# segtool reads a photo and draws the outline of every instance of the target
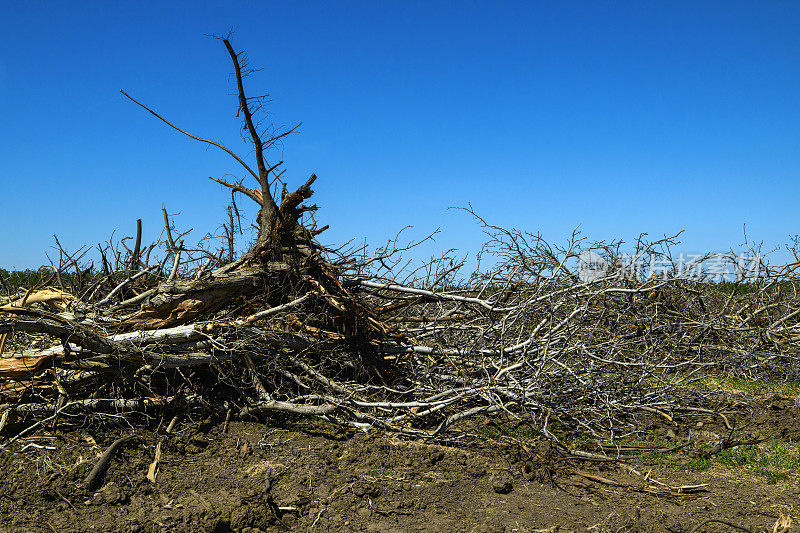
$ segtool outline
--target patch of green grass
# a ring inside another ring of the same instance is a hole
[[[670,458],[669,454],[665,452],[653,451],[649,451],[641,454],[637,457],[637,460],[643,463],[652,465],[664,462]]]
[[[771,466],[778,468],[792,469],[800,471],[800,447],[784,444],[779,444],[772,447],[770,456],[771,462]]]
[[[755,464],[757,459],[758,452],[752,448],[732,448],[734,449],[723,450],[717,457],[718,461],[726,466],[737,467],[741,467]]]
[[[477,430],[478,435],[486,439],[492,439],[497,440],[502,434],[501,429],[493,426],[482,426]]]
[[[711,459],[702,457],[695,457],[686,464],[684,468],[687,470],[694,472],[699,472],[707,470],[713,465]]]
[[[753,381],[740,379],[726,378],[722,379],[712,378],[707,378],[703,380],[695,382],[696,387],[706,390],[729,390],[757,394],[778,393],[788,396],[800,396],[800,382],[796,381],[783,381],[761,380]]]
[[[367,471],[366,475],[377,479],[392,478],[399,477],[397,473],[390,469],[381,466],[379,467],[374,467]]]
[[[770,484],[774,484],[780,481],[787,481],[789,478],[788,474],[784,472],[775,472],[767,469],[757,468],[753,470],[753,473],[761,477],[765,477],[767,482]]]
[[[800,474],[800,446],[780,443],[764,449],[754,446],[744,446],[728,449],[719,453],[713,460],[723,465],[734,468],[748,470],[757,476],[766,478],[768,483],[775,483],[789,479],[789,474]]]
[[[530,439],[537,438],[539,435],[534,429],[526,425],[519,425],[515,427],[508,425],[495,425],[491,424],[480,427],[477,432],[481,437],[489,439],[497,440],[502,437],[512,437],[518,439]]]
[[[700,456],[694,457],[687,463],[681,467],[676,465],[679,468],[695,472],[699,472],[707,470],[712,466],[712,458]],[[712,447],[712,443],[699,443],[694,446],[694,450],[697,452],[704,452]]]

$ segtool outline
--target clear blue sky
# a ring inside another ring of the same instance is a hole
[[[471,203],[488,221],[541,233],[551,240],[564,240],[578,223],[590,238],[632,238],[642,231],[655,235],[686,229],[683,251],[722,251],[741,242],[744,223],[751,238],[778,245],[800,231],[800,3],[792,1],[548,2],[4,2],[2,8],[3,47],[0,56],[0,178],[2,185],[0,266],[18,268],[42,265],[55,233],[71,248],[134,232],[136,218],[142,218],[148,238],[158,234],[162,202],[199,236],[220,226],[229,193],[206,177],[244,176],[237,164],[222,153],[180,136],[119,95],[121,87],[194,133],[218,139],[247,154],[239,136],[228,58],[221,44],[203,35],[235,29],[234,46],[247,49],[253,64],[264,69],[248,82],[250,93],[270,92],[275,123],[304,125],[272,159],[285,159],[292,185],[317,172],[318,221],[332,225],[327,243],[356,238],[378,243],[409,223],[417,236],[441,226],[437,247],[475,250],[482,234],[466,215],[446,208]]]

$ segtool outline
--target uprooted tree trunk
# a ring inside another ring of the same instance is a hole
[[[18,395],[18,401],[44,387],[56,385],[59,400],[50,407],[57,410],[87,384],[94,384],[113,373],[154,400],[181,388],[180,379],[161,383],[158,392],[152,384],[151,374],[178,367],[188,367],[235,360],[249,377],[251,396],[228,373],[227,384],[240,393],[243,412],[253,412],[254,402],[265,408],[304,413],[317,407],[291,405],[276,401],[269,383],[271,367],[299,384],[301,379],[285,370],[288,365],[333,388],[340,387],[307,364],[320,364],[321,354],[338,359],[336,367],[387,381],[392,370],[377,354],[375,346],[402,336],[392,335],[363,301],[356,298],[342,285],[340,268],[328,262],[315,236],[325,230],[303,224],[303,215],[318,208],[304,204],[313,194],[314,175],[292,193],[281,180],[280,163],[271,166],[265,158],[266,149],[298,127],[279,134],[259,133],[253,114],[261,107],[263,97],[247,97],[242,79],[251,72],[227,38],[222,39],[234,68],[242,124],[254,147],[255,165],[250,165],[224,145],[186,132],[123,91],[124,95],[173,128],[198,141],[214,145],[232,156],[257,182],[255,189],[211,177],[238,194],[244,194],[259,205],[256,239],[242,256],[207,272],[202,267],[193,278],[176,275],[184,244],[172,235],[166,208],[164,212],[167,250],[174,262],[170,275],[146,286],[151,267],[135,273],[139,265],[141,226],[130,262],[131,275],[101,300],[92,298],[100,284],[86,299],[60,290],[50,294],[32,289],[24,297],[0,307],[0,332],[0,353],[8,333],[21,332],[44,334],[61,339],[61,345],[24,357],[0,361],[0,378],[11,380],[0,388],[0,396]],[[63,373],[53,373],[54,381],[46,385],[36,374],[55,364],[67,366]],[[266,331],[257,329],[259,322],[291,311],[297,314],[283,317],[279,325]],[[134,296],[119,302],[122,289],[140,284]],[[29,303],[48,297],[49,310],[30,308]],[[272,193],[275,182],[283,185],[279,200]],[[275,357],[293,362],[275,363]],[[86,319],[75,318],[78,310]],[[210,384],[191,384],[200,388]]]
[[[170,280],[159,284],[146,307],[120,324],[133,328],[152,329],[186,324],[206,312],[223,306],[235,297],[246,295],[267,286],[281,288],[275,292],[279,300],[310,291],[320,297],[329,307],[343,331],[337,333],[365,338],[386,332],[363,306],[359,307],[337,280],[337,275],[330,264],[326,263],[314,238],[315,231],[307,228],[300,221],[304,212],[316,210],[316,206],[303,206],[313,193],[311,186],[317,178],[314,174],[294,192],[288,192],[284,186],[279,206],[271,192],[273,181],[280,176],[275,172],[279,165],[270,166],[265,159],[265,146],[284,134],[264,140],[256,129],[249,99],[245,93],[240,56],[227,39],[222,39],[234,67],[238,93],[239,111],[254,147],[256,171],[228,149],[212,141],[205,141],[218,146],[230,154],[257,180],[258,188],[254,189],[217,179],[211,179],[247,196],[259,204],[257,237],[249,250],[240,258],[195,281]],[[129,98],[172,126],[156,113],[123,92]],[[280,301],[270,302],[278,306]]]

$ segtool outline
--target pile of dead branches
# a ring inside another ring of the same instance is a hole
[[[236,194],[243,194],[258,204],[257,234],[248,250],[237,257],[233,244],[236,204],[232,202],[222,248],[188,247],[164,209],[164,230],[156,243],[142,244],[140,223],[135,239],[100,250],[102,268],[84,265],[87,248],[71,254],[60,247],[60,261],[40,284],[10,292],[0,303],[0,433],[13,421],[46,420],[79,425],[88,417],[150,417],[168,410],[199,408],[244,417],[276,412],[319,417],[334,423],[365,430],[373,428],[421,437],[457,438],[471,433],[469,418],[497,413],[524,418],[545,437],[554,425],[611,438],[633,431],[640,413],[669,420],[706,411],[697,404],[708,377],[765,377],[797,380],[800,308],[795,271],[800,261],[775,269],[763,264],[757,275],[716,284],[701,276],[686,277],[670,253],[675,237],[649,242],[640,237],[631,256],[669,266],[657,277],[627,269],[621,243],[585,243],[576,233],[564,247],[552,247],[539,236],[490,225],[478,218],[489,238],[474,272],[465,272],[465,262],[448,255],[404,275],[401,246],[387,246],[368,256],[364,250],[329,250],[316,241],[315,206],[306,205],[315,176],[291,193],[281,179],[281,163],[270,165],[264,153],[289,132],[259,131],[253,116],[263,100],[245,95],[243,81],[250,69],[226,39],[221,39],[233,63],[243,127],[254,145],[254,167],[218,142],[191,135],[125,94],[169,126],[229,153],[257,183],[256,187],[214,179]],[[585,257],[601,258],[604,267],[586,276]],[[711,256],[696,259],[692,272],[702,273]]]
[[[623,243],[586,243],[576,232],[563,247],[553,247],[537,235],[491,225],[476,216],[489,237],[480,259],[490,267],[464,277],[448,258],[431,265],[408,286],[389,279],[360,279],[354,282],[382,320],[399,329],[407,339],[403,345],[382,348],[404,364],[404,375],[414,377],[407,385],[416,401],[413,406],[391,402],[359,403],[392,412],[391,424],[417,426],[425,415],[430,419],[429,434],[440,435],[460,420],[483,413],[502,413],[535,421],[534,428],[546,435],[548,425],[574,429],[606,440],[638,430],[637,415],[660,418],[667,422],[712,414],[708,409],[715,391],[708,386],[726,378],[795,382],[800,376],[798,349],[800,338],[800,294],[796,270],[800,265],[796,246],[790,248],[796,259],[787,265],[770,267],[756,250],[694,257],[690,265],[672,255],[677,236],[650,241],[641,236],[631,253],[622,254]],[[742,270],[742,257],[756,262],[757,269]],[[638,270],[634,266],[660,264],[658,272]],[[603,268],[587,268],[586,257],[597,259]]]

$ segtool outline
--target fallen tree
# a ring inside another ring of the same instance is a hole
[[[393,241],[370,256],[363,249],[331,250],[319,244],[310,200],[315,174],[291,193],[282,181],[281,163],[270,165],[264,153],[291,131],[260,133],[254,115],[263,100],[246,96],[243,80],[250,71],[227,39],[221,39],[233,64],[243,128],[254,146],[255,165],[250,165],[220,143],[190,134],[124,92],[125,96],[179,132],[229,153],[258,184],[211,179],[257,203],[256,235],[250,247],[237,258],[234,251],[236,201],[231,204],[222,249],[189,248],[164,209],[164,230],[156,243],[143,245],[139,221],[133,249],[124,242],[101,249],[102,270],[80,264],[87,248],[71,254],[60,248],[60,259],[47,280],[8,295],[0,307],[0,353],[32,340],[49,346],[15,350],[13,357],[0,359],[0,432],[14,419],[54,420],[74,413],[152,415],[159,411],[203,408],[245,417],[277,412],[319,417],[337,424],[366,430],[374,428],[425,438],[459,438],[469,433],[468,418],[499,413],[528,420],[537,433],[554,440],[552,425],[611,438],[633,430],[636,416],[657,416],[672,423],[680,417],[715,416],[698,402],[707,392],[695,385],[710,376],[797,375],[800,305],[795,270],[800,261],[778,268],[763,267],[753,279],[741,276],[726,285],[683,275],[669,250],[678,237],[636,242],[634,257],[665,263],[664,277],[642,276],[625,269],[619,243],[586,243],[575,233],[564,247],[552,247],[539,236],[490,225],[475,215],[489,237],[476,272],[463,273],[464,263],[449,255],[427,263],[403,278],[402,246]],[[590,279],[582,278],[576,265],[589,252],[610,266]],[[713,257],[698,258],[697,271]],[[167,253],[156,259],[160,245]]]
[[[250,354],[229,348],[228,339],[249,335],[263,338],[271,351],[279,352],[290,346],[293,351],[313,351],[315,345],[357,356],[346,363],[380,379],[389,371],[388,365],[376,356],[375,344],[392,337],[386,328],[363,303],[342,286],[340,268],[327,260],[315,236],[324,230],[302,224],[302,216],[318,208],[303,204],[311,197],[315,174],[291,193],[280,180],[282,163],[269,165],[264,152],[296,128],[275,134],[271,128],[259,133],[254,113],[261,107],[264,96],[247,97],[243,81],[252,70],[242,63],[243,53],[235,51],[227,38],[221,38],[232,63],[237,88],[239,113],[254,150],[255,165],[251,165],[220,143],[186,132],[122,90],[122,94],[170,126],[196,140],[216,146],[234,158],[257,182],[255,189],[215,178],[211,179],[258,203],[257,234],[250,248],[237,259],[233,260],[233,224],[229,227],[231,244],[228,261],[212,255],[198,271],[178,275],[179,265],[188,263],[183,241],[175,237],[165,208],[164,215],[167,255],[161,265],[142,265],[141,224],[139,220],[135,247],[124,258],[117,254],[113,273],[106,267],[90,294],[78,295],[74,284],[71,291],[33,290],[2,307],[5,318],[0,325],[2,335],[21,331],[44,334],[61,339],[61,345],[36,354],[3,361],[0,370],[4,378],[13,378],[66,362],[73,367],[88,366],[105,369],[81,373],[80,383],[107,370],[112,365],[136,375],[124,378],[140,381],[145,372],[234,359],[244,362],[254,383],[257,401],[279,407],[261,381]],[[301,305],[310,310],[310,320],[261,336],[256,327],[268,317],[283,313]],[[128,276],[100,299],[100,288],[117,279],[120,264],[128,265]],[[42,387],[33,380],[5,384],[5,392]],[[56,314],[31,304],[45,304],[67,313]],[[172,267],[165,279],[160,274],[171,256]],[[279,200],[272,192],[277,182],[284,185]],[[284,410],[304,412],[302,407],[285,405]],[[80,272],[74,255],[63,253]],[[57,371],[52,377],[61,384],[65,383]],[[70,397],[62,385],[61,398]],[[57,276],[63,269],[54,267]]]

